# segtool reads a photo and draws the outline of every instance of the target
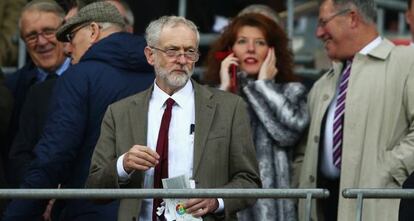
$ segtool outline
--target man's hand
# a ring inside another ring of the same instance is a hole
[[[135,145],[124,155],[123,161],[123,165],[125,172],[130,173],[135,170],[145,171],[152,167],[154,167],[160,162],[158,161],[160,157],[157,152],[154,151],[147,146]]]
[[[218,200],[216,199],[208,198],[206,199],[191,199],[186,201],[185,206],[186,212],[193,215],[195,217],[201,217],[207,214],[208,213],[214,213],[217,209],[219,205]]]
[[[52,211],[53,205],[54,207],[55,199],[50,199],[48,202],[48,203],[45,210],[42,215],[44,221],[52,221],[52,216],[51,218]]]

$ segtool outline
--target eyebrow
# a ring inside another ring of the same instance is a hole
[[[49,30],[57,30],[57,28],[47,27],[44,28],[40,30],[42,31],[39,32],[43,32]],[[24,35],[26,36],[30,36],[29,35],[40,33],[35,30],[33,30],[28,33]]]
[[[193,46],[189,46],[183,47],[172,45],[168,45],[164,47],[167,49],[179,49],[183,48],[185,50],[193,49],[197,49],[197,48]]]
[[[25,34],[24,36],[29,36],[30,35],[37,34],[37,31],[34,31],[34,30],[30,32]]]
[[[260,38],[254,38],[252,39],[259,40],[266,40],[266,38],[262,37],[258,37]],[[240,36],[235,39],[246,38],[251,38],[249,37],[244,36]]]

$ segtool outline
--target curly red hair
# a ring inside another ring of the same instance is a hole
[[[242,27],[247,26],[255,27],[262,31],[269,46],[275,48],[275,52],[277,60],[276,65],[278,72],[275,79],[276,82],[286,82],[299,81],[300,78],[293,74],[293,55],[289,49],[288,45],[289,41],[287,36],[283,29],[271,19],[261,14],[255,13],[248,13],[234,18],[217,40],[212,45],[207,56],[205,64],[207,68],[202,80],[206,83],[216,85],[220,83],[220,78],[219,73],[221,62],[216,59],[215,56],[216,52],[230,50],[234,44],[236,40],[238,32]]]

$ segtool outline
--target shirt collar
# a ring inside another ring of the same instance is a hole
[[[154,83],[154,88],[151,99],[155,100],[154,101],[154,105],[158,108],[161,109],[164,105],[167,99],[171,97],[179,107],[185,108],[189,103],[189,98],[190,98],[194,95],[194,91],[191,80],[188,80],[184,87],[179,90],[172,95],[173,96],[170,96],[158,87],[156,83]]]
[[[62,64],[55,72],[58,76],[61,76],[66,70],[70,65],[71,58],[66,58]],[[40,68],[36,68],[38,69],[38,73],[36,77],[37,81],[44,81],[46,79],[49,72],[48,72],[45,70]]]
[[[366,55],[379,45],[382,41],[382,38],[379,36],[372,41],[359,51],[360,54],[365,55]]]

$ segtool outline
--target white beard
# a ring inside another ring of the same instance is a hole
[[[155,65],[155,71],[160,78],[163,79],[164,79],[168,86],[175,88],[179,88],[184,86],[192,75],[193,73],[193,71],[188,70],[185,66],[184,69],[186,73],[185,74],[181,73],[168,72],[166,69],[162,68],[157,65]]]

